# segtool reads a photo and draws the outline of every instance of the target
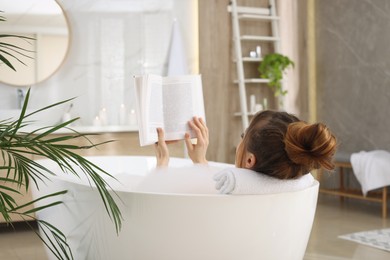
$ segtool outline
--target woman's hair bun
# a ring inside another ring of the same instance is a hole
[[[322,167],[328,170],[334,169],[334,165],[332,161],[332,158],[335,153],[337,144],[335,137],[327,127],[323,123],[310,124],[300,121],[288,125],[287,131],[284,139],[285,147],[288,156],[293,163],[302,166],[308,170],[321,168]]]

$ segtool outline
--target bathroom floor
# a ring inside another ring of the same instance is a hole
[[[374,259],[379,260],[390,259],[390,252],[384,251],[355,243],[337,238],[340,235],[354,232],[385,228],[390,227],[390,219],[381,219],[381,209],[379,204],[372,204],[360,201],[346,199],[342,204],[337,197],[320,194],[319,201],[314,224],[304,260],[319,260]],[[0,226],[0,260],[45,260],[46,258],[42,243],[33,232],[28,230],[22,225],[17,225],[16,231],[11,231],[4,226]]]
[[[47,259],[44,251],[43,244],[33,231],[32,231],[25,224],[19,223],[15,225],[15,232],[10,227],[6,227],[5,224],[0,224],[0,260],[43,260]]]

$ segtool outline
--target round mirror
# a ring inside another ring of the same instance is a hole
[[[36,84],[50,77],[61,65],[67,53],[69,42],[69,30],[67,20],[61,7],[55,0],[0,0],[0,36],[7,36],[5,37],[0,37],[0,81],[7,84],[18,86],[26,86]]]

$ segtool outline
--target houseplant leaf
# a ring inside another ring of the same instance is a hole
[[[273,91],[275,96],[286,95],[287,91],[282,89],[282,85],[281,82],[283,78],[283,73],[289,66],[294,67],[294,62],[289,59],[288,57],[278,53],[272,53],[265,55],[258,67],[258,71],[260,72],[260,77],[263,78],[269,79],[268,85]]]

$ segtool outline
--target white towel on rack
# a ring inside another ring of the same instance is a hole
[[[351,163],[354,173],[356,177],[360,183],[362,188],[363,195],[366,196],[367,192],[371,190],[383,187],[390,185],[390,153],[386,151],[382,150],[374,150],[372,151],[363,151],[351,154]]]
[[[168,68],[167,75],[170,76],[185,75],[189,73],[189,69],[188,68],[186,52],[179,25],[177,19],[174,19],[172,26],[172,31],[171,40],[168,59]]]
[[[309,173],[297,179],[282,180],[265,175],[251,170],[239,168],[227,168],[215,174],[214,179],[216,182],[216,189],[222,194],[265,194],[285,192],[296,191],[304,189],[312,185],[314,180],[313,176]]]

